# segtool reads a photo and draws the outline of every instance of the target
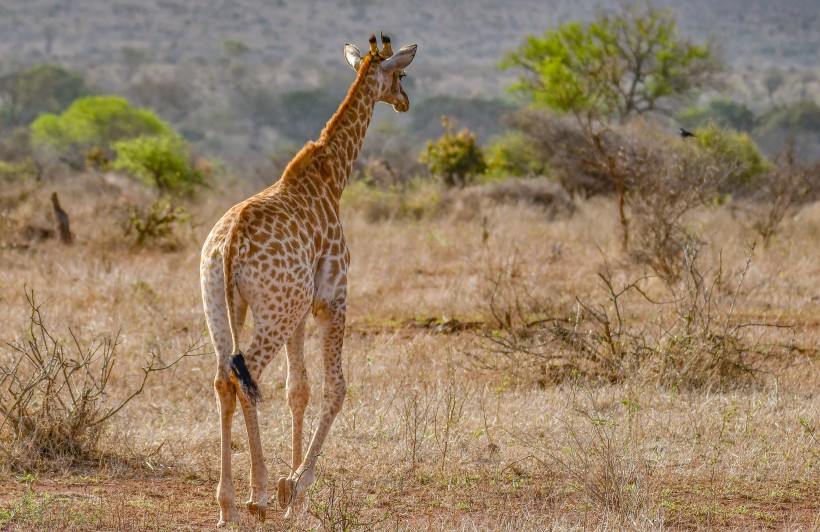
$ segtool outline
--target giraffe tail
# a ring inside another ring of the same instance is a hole
[[[257,384],[253,379],[245,363],[244,355],[240,350],[229,359],[229,366],[231,371],[238,381],[244,395],[254,404],[258,402],[261,396]]]
[[[242,324],[237,323],[238,319],[235,311],[234,300],[235,293],[234,270],[234,260],[239,252],[236,241],[236,235],[238,231],[238,223],[235,222],[228,233],[226,240],[223,246],[223,268],[228,324],[231,332],[233,348],[232,354],[227,361],[227,370],[235,376],[244,396],[255,404],[261,399],[259,389],[246,364],[245,356],[239,349],[239,334],[238,330]]]

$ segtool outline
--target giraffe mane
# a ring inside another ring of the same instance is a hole
[[[302,170],[313,158],[317,151],[326,146],[332,136],[338,127],[345,113],[352,104],[356,93],[362,84],[372,63],[373,57],[369,52],[362,60],[357,77],[338,109],[330,119],[321,133],[318,141],[308,141],[294,157],[287,166],[283,173],[283,177]]]

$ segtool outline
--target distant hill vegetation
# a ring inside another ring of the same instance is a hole
[[[348,0],[334,3],[316,0],[210,0],[193,3],[182,0],[31,0],[0,5],[0,77],[40,65],[52,65],[83,76],[67,89],[84,94],[118,94],[158,114],[197,145],[227,158],[267,157],[276,145],[297,145],[318,133],[353,78],[341,57],[345,41],[363,47],[370,32],[385,31],[396,44],[419,43],[419,58],[409,70],[407,84],[414,111],[406,119],[387,112],[377,112],[376,121],[399,123],[418,141],[439,134],[442,113],[473,129],[482,143],[505,128],[501,117],[519,103],[505,91],[515,76],[496,67],[504,54],[520,45],[527,35],[538,35],[569,20],[589,21],[602,3],[595,0],[432,1],[388,2],[381,0]],[[654,2],[675,10],[682,31],[696,40],[715,39],[731,71],[727,75],[728,96],[758,115],[776,105],[815,99],[820,90],[820,13],[815,0],[730,0],[716,4],[707,0]],[[33,118],[22,109],[5,121],[18,126]],[[49,112],[66,106],[56,100]]]

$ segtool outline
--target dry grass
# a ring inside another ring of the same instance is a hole
[[[811,529],[820,526],[820,410],[818,358],[820,339],[820,250],[815,243],[820,224],[820,203],[803,207],[751,261],[733,311],[738,320],[793,325],[795,349],[788,358],[770,359],[750,383],[728,387],[663,385],[638,373],[613,381],[567,374],[552,380],[548,372],[503,370],[475,362],[491,356],[479,331],[491,331],[495,320],[490,299],[521,311],[510,316],[570,316],[577,311],[577,298],[598,302],[606,300],[596,276],[606,259],[628,279],[644,274],[620,254],[613,206],[606,200],[582,201],[573,215],[552,217],[539,206],[497,204],[484,199],[454,204],[426,217],[391,217],[374,224],[354,208],[343,211],[352,256],[349,328],[343,358],[350,392],[319,463],[318,480],[294,528],[434,529],[713,528]],[[78,243],[67,248],[50,239],[29,246],[0,249],[0,315],[4,343],[23,340],[28,324],[24,286],[41,297],[43,317],[57,331],[70,329],[85,338],[120,332],[116,367],[109,384],[112,405],[129,393],[147,354],[170,363],[202,335],[204,328],[198,285],[198,246],[211,224],[244,190],[209,196],[190,204],[194,224],[174,252],[125,244],[115,221],[123,206],[143,199],[138,191],[120,187],[86,195],[87,178],[74,178],[59,188]],[[214,525],[219,511],[213,496],[218,470],[218,423],[211,384],[213,359],[205,356],[185,359],[146,384],[145,391],[122,410],[99,436],[100,460],[36,470],[5,463],[0,489],[0,525],[10,529],[198,529]],[[290,420],[284,397],[284,356],[278,356],[263,377],[260,421],[268,464],[274,479],[287,469]],[[721,249],[727,286],[736,287],[752,236],[723,209],[692,212],[687,226],[707,243],[711,261]],[[50,224],[39,208],[46,205],[52,188],[42,187],[17,206],[1,206],[15,229],[29,223]],[[241,417],[237,415],[234,440],[236,484],[240,501],[246,496],[248,453]],[[659,310],[636,297],[627,307],[630,320],[651,324]],[[308,367],[317,397],[319,361],[313,356]],[[285,529],[277,511],[263,529]],[[316,426],[317,404],[312,403],[307,416],[308,427]],[[241,529],[255,526],[248,515],[242,515]],[[315,354],[319,345],[310,337],[307,351]],[[14,354],[3,346],[1,357]]]

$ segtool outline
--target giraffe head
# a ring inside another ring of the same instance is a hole
[[[409,99],[402,87],[401,80],[405,75],[404,70],[412,61],[416,53],[417,45],[410,45],[402,47],[397,53],[393,53],[389,37],[382,34],[383,49],[379,52],[375,35],[370,36],[370,49],[366,55],[362,56],[358,48],[351,44],[346,44],[344,49],[346,62],[357,72],[365,62],[365,58],[370,58],[367,62],[368,74],[374,77],[378,93],[378,100],[392,105],[396,112],[406,112],[409,108]]]

